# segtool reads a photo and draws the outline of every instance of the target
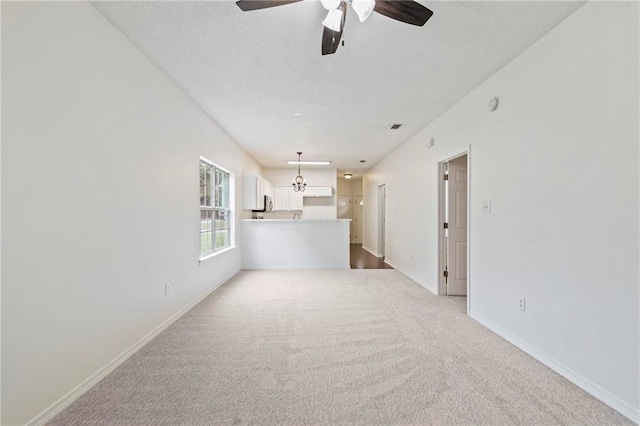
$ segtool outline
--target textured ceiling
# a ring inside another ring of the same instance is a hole
[[[334,55],[320,56],[322,22],[325,12],[319,2],[309,0],[284,6],[244,13],[231,1],[189,2],[93,2],[95,6],[183,89],[216,122],[265,167],[286,167],[285,160],[296,158],[295,151],[304,151],[303,160],[332,160],[331,167],[360,174],[382,159],[515,57],[584,3],[572,2],[419,1],[435,13],[423,28],[407,25],[375,13],[364,23],[360,23],[350,8],[343,37],[345,43]],[[391,123],[403,123],[401,130],[388,130]],[[293,112],[303,113],[295,118]]]

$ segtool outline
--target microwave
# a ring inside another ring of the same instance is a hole
[[[254,212],[272,212],[274,209],[272,196],[265,195],[264,198],[264,205],[263,209],[259,210],[251,210]]]

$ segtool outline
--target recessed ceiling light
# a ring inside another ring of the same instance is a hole
[[[287,164],[294,165],[299,165],[297,164],[304,165],[328,165],[332,163],[329,161],[296,161],[298,160],[292,161],[291,160],[287,162],[289,163]]]
[[[351,179],[353,175],[350,173],[345,173],[344,176],[345,179]]]
[[[361,160],[358,162],[362,163],[366,163],[366,160]]]
[[[395,130],[399,129],[402,125],[403,124],[396,123],[391,125],[390,129]]]
[[[295,112],[292,114],[296,117],[299,117],[303,114],[299,112]]]

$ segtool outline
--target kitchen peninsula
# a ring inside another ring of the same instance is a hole
[[[350,268],[349,236],[350,219],[243,219],[242,224],[243,269],[279,269]]]

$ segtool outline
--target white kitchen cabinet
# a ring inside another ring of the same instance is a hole
[[[289,189],[288,187],[274,187],[274,196],[273,201],[274,207],[274,211],[288,211],[289,209],[288,193]]]
[[[307,187],[302,195],[305,197],[317,197],[315,198],[324,197],[332,197],[333,193],[333,188],[329,186],[324,187]]]
[[[264,210],[264,204],[265,196],[273,196],[273,190],[271,184],[265,179],[260,176],[254,175],[249,175],[243,177],[243,208],[247,210]]]
[[[289,188],[290,192],[289,193],[289,210],[296,211],[302,211],[303,209],[303,192],[295,192],[293,188]]]
[[[274,187],[274,211],[303,211],[303,202],[302,193],[293,191],[295,190],[291,187]]]
[[[318,187],[317,190],[317,197],[332,197],[333,194],[332,187]]]
[[[271,184],[266,180],[262,178],[261,179],[261,184],[263,199],[265,195],[266,196],[273,198],[274,194],[273,188]]]

